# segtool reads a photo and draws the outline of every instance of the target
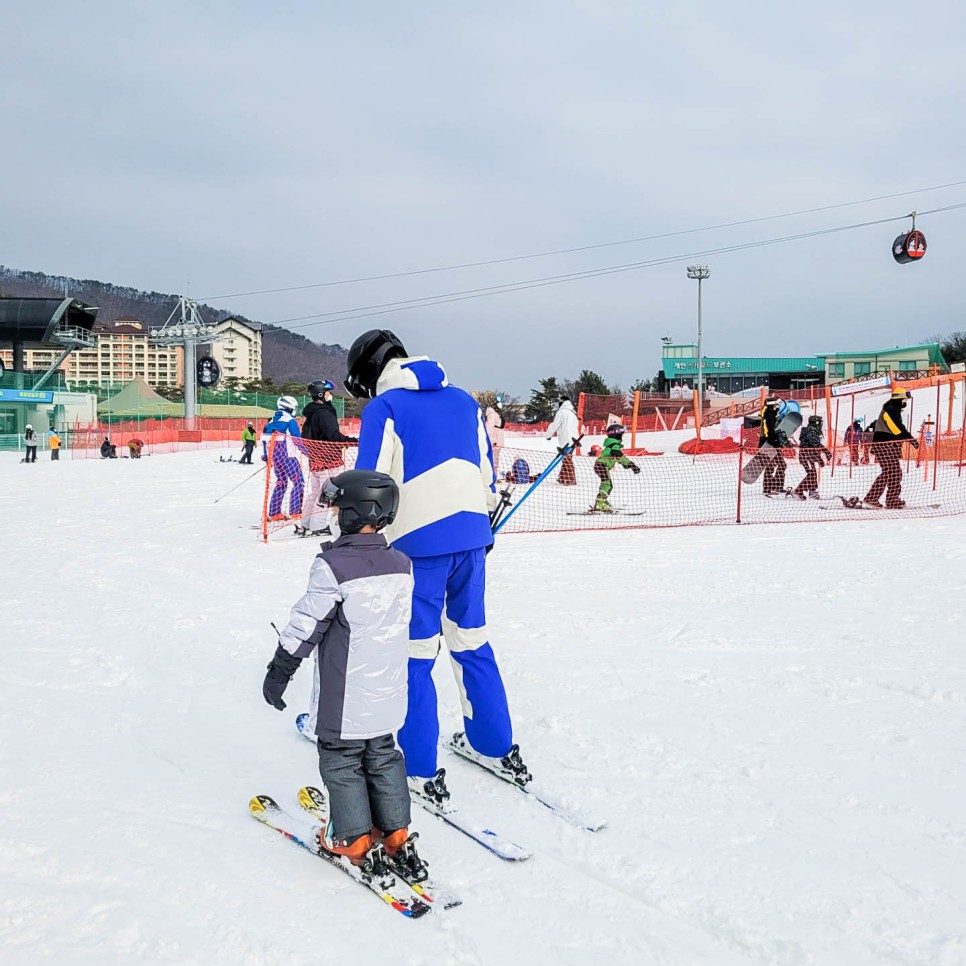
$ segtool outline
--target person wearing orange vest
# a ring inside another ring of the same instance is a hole
[[[61,439],[54,429],[50,429],[48,435],[48,444],[51,455],[51,460],[55,461],[59,460],[59,454],[61,443]]]

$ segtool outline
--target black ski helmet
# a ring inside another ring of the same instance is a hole
[[[310,397],[314,399],[323,397],[326,391],[334,391],[334,385],[331,381],[322,379],[314,381],[308,385],[308,393]]]
[[[356,534],[367,524],[380,529],[392,523],[397,513],[399,501],[399,490],[393,479],[386,474],[374,471],[360,470],[350,470],[340,474],[327,482],[323,490],[320,502],[338,508],[338,527],[343,534]]]
[[[606,430],[606,436],[612,438],[621,439],[627,431],[626,427],[621,424],[610,424]]]
[[[375,395],[377,381],[386,363],[392,358],[405,357],[407,353],[404,346],[395,334],[388,330],[371,330],[364,333],[353,342],[348,352],[347,361],[347,373],[344,385],[351,395],[356,398],[371,398]]]

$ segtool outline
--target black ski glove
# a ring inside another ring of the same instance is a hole
[[[271,662],[267,665],[268,671],[263,684],[263,696],[268,703],[281,712],[287,706],[281,697],[295,672],[301,663],[301,659],[293,656],[286,651],[279,645]]]
[[[919,449],[919,441],[915,439],[911,439],[910,442],[914,449],[917,450]]]
[[[641,473],[641,468],[637,464],[633,463],[629,467],[636,476]]]

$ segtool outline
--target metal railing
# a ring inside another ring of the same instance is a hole
[[[0,378],[0,388],[28,391],[34,389],[35,385],[44,377],[45,371],[32,370],[24,372],[5,371]],[[58,370],[45,381],[42,387],[43,391],[61,390],[65,388],[64,376],[62,371]]]

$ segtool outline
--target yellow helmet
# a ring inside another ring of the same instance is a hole
[[[900,400],[906,400],[911,398],[911,393],[906,390],[898,388],[894,388],[890,398],[893,400],[899,399]]]

